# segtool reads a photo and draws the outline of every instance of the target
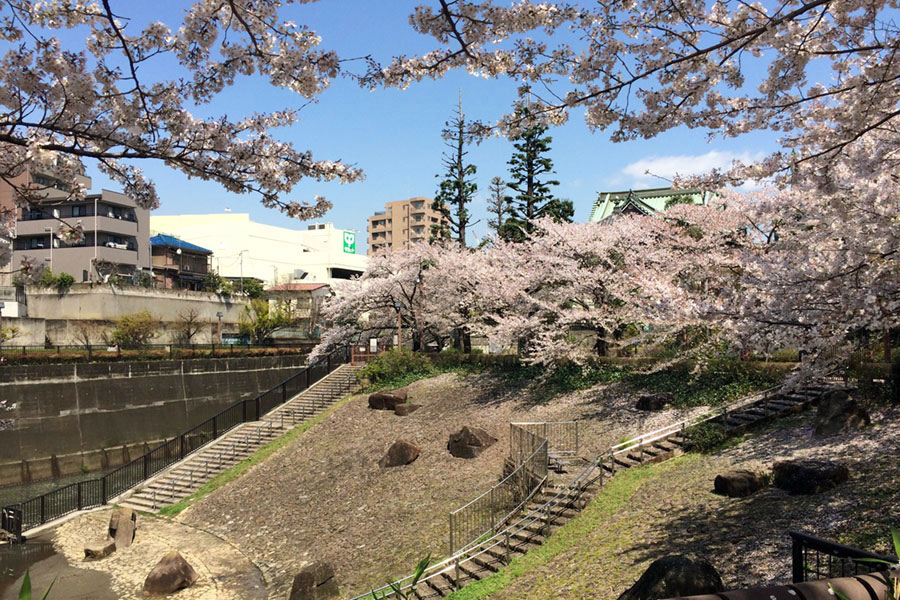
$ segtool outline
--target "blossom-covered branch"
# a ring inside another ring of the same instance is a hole
[[[676,127],[702,128],[712,135],[737,136],[756,129],[780,132],[784,149],[753,165],[737,165],[727,174],[717,173],[717,183],[778,175],[786,179],[809,177],[823,187],[840,154],[875,134],[885,143],[871,148],[877,161],[896,166],[900,64],[896,57],[900,36],[893,14],[893,4],[884,0],[782,0],[764,4],[730,0],[695,2],[644,0],[625,3],[609,0],[581,4],[558,1],[444,0],[418,6],[410,18],[415,30],[434,39],[438,47],[420,56],[398,56],[388,65],[371,70],[369,82],[404,87],[425,77],[439,77],[457,67],[485,77],[505,76],[523,83],[534,111],[543,112],[548,122],[563,123],[573,108],[581,108],[590,128],[610,129],[613,141],[647,138]],[[515,110],[498,124],[503,132],[518,125]]]
[[[297,122],[297,108],[232,119],[228,117],[200,118],[190,112],[195,105],[209,104],[240,77],[255,74],[311,100],[342,72],[340,60],[334,52],[319,49],[320,38],[311,30],[280,19],[278,12],[292,0],[199,0],[189,7],[180,26],[174,30],[162,22],[152,22],[140,29],[116,10],[127,10],[128,4],[101,0],[55,0],[43,2],[8,0],[0,7],[0,39],[5,49],[0,61],[0,178],[17,188],[19,202],[26,204],[43,194],[39,184],[23,184],[18,176],[35,163],[50,170],[75,199],[84,194],[75,177],[81,159],[91,159],[145,209],[158,205],[157,191],[136,164],[145,160],[159,161],[190,176],[220,183],[229,192],[258,194],[263,204],[299,218],[320,217],[331,205],[321,196],[302,203],[286,196],[301,179],[352,181],[362,177],[362,171],[339,161],[315,160],[311,153],[272,137],[271,130]],[[87,30],[87,45],[69,48],[54,33],[59,29]],[[150,65],[168,65],[179,64],[181,78],[162,79],[148,77]]]

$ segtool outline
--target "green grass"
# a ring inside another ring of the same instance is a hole
[[[311,419],[301,424],[284,435],[264,445],[244,460],[213,478],[190,496],[173,504],[163,507],[159,512],[159,516],[172,518],[196,502],[217,489],[239,478],[253,466],[265,460],[274,453],[288,444],[322,421],[340,407],[349,401],[352,396],[347,396],[329,407],[324,411]]]
[[[665,471],[675,468],[687,462],[697,460],[697,456],[685,455],[665,462],[627,470],[619,473],[609,481],[583,512],[556,532],[542,545],[531,550],[526,554],[512,560],[506,568],[482,580],[475,582],[449,595],[447,600],[478,600],[489,597],[510,585],[521,575],[535,571],[559,555],[585,542],[596,529],[603,527],[605,522],[627,506],[630,499],[646,481]]]

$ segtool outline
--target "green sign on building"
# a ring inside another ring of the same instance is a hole
[[[347,253],[356,254],[355,243],[355,232],[343,232],[343,251]]]

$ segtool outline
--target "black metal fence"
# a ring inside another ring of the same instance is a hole
[[[887,567],[885,563],[867,562],[871,560],[879,560],[897,564],[897,557],[876,554],[795,531],[789,531],[792,542],[792,578],[794,583],[813,580],[843,577],[874,572],[884,571]],[[857,559],[867,559],[861,562]]]
[[[271,389],[253,398],[241,400],[179,435],[166,441],[143,455],[99,478],[71,484],[19,503],[2,508],[0,527],[17,540],[21,540],[23,532],[76,511],[104,505],[111,499],[144,481],[240,424],[256,420],[306,389],[349,360],[349,348],[343,347],[320,359]]]

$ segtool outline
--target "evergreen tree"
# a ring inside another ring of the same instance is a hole
[[[433,209],[440,212],[444,218],[442,223],[432,225],[432,239],[456,239],[462,247],[466,247],[466,233],[469,226],[478,222],[471,222],[471,214],[466,205],[473,200],[478,187],[474,180],[477,166],[465,163],[465,158],[468,153],[465,148],[472,140],[472,135],[467,129],[460,96],[456,114],[450,121],[446,122],[442,135],[449,150],[443,153],[442,164],[446,170],[432,205]]]
[[[559,181],[544,178],[554,173],[552,161],[549,156],[551,137],[546,135],[547,127],[539,122],[526,127],[518,136],[513,138],[515,151],[509,162],[512,180],[506,186],[516,192],[511,205],[510,216],[503,224],[498,232],[503,239],[514,241],[522,241],[533,228],[532,221],[539,218],[549,216],[558,221],[570,222],[575,213],[571,200],[559,200],[552,194],[551,186],[559,185]]]
[[[488,222],[489,227],[498,233],[506,220],[506,216],[510,214],[512,198],[506,194],[506,183],[501,177],[497,176],[491,179],[489,190],[489,194],[487,202],[487,212],[493,217],[489,217]]]

